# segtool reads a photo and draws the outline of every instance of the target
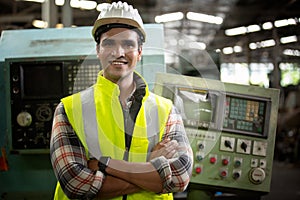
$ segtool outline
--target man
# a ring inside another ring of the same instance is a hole
[[[54,199],[90,199],[97,198],[108,199],[112,198],[119,199],[173,199],[172,192],[184,191],[189,183],[193,161],[192,151],[185,133],[181,117],[176,111],[171,101],[150,92],[146,83],[142,77],[134,71],[137,64],[141,59],[142,53],[142,45],[146,36],[141,18],[136,9],[126,3],[113,3],[105,10],[101,12],[94,25],[92,32],[96,42],[97,55],[100,61],[103,70],[99,73],[96,84],[81,92],[62,99],[55,112],[50,147],[51,160],[55,174],[58,180]]]

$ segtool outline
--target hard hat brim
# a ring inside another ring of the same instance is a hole
[[[145,41],[146,35],[146,34],[142,27],[134,20],[128,18],[110,17],[111,18],[106,18],[98,19],[96,20],[93,27],[92,32],[93,37],[95,38],[95,34],[97,30],[99,27],[104,25],[117,23],[120,24],[124,24],[132,26],[137,28],[143,35]]]

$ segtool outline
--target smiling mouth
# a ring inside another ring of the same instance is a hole
[[[111,61],[110,64],[115,65],[121,65],[128,64],[128,62],[124,61]]]

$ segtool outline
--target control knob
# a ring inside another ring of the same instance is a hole
[[[32,118],[31,114],[25,111],[22,112],[17,115],[17,123],[22,127],[26,127],[30,126],[32,122]]]
[[[241,149],[245,151],[243,152],[247,152],[247,147],[248,145],[244,142],[242,142],[241,145]]]
[[[226,147],[232,149],[232,144],[230,140],[225,140],[224,144],[225,146]]]
[[[256,184],[260,184],[264,181],[266,174],[265,176],[265,172],[262,168],[256,167],[258,168],[254,168],[249,171],[249,178],[252,183]]]

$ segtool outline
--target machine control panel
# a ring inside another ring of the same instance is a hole
[[[41,153],[49,151],[50,137],[54,112],[57,105],[62,97],[72,94],[88,87],[95,82],[98,72],[100,68],[96,60],[92,60],[83,62],[83,60],[77,59],[78,60],[50,61],[11,61],[8,63],[10,70],[10,90],[11,112],[11,127],[12,131],[11,142],[12,152],[25,153],[32,150],[41,152]]]
[[[175,105],[182,116],[185,127],[194,155],[194,161],[193,172],[190,184],[193,188],[201,190],[230,191],[255,191],[263,193],[269,192],[270,188],[272,169],[277,117],[279,91],[275,89],[268,89],[264,88],[226,83],[220,81],[172,74],[168,74],[168,79],[165,78],[166,74],[158,74],[154,91],[156,93],[172,100]]]

